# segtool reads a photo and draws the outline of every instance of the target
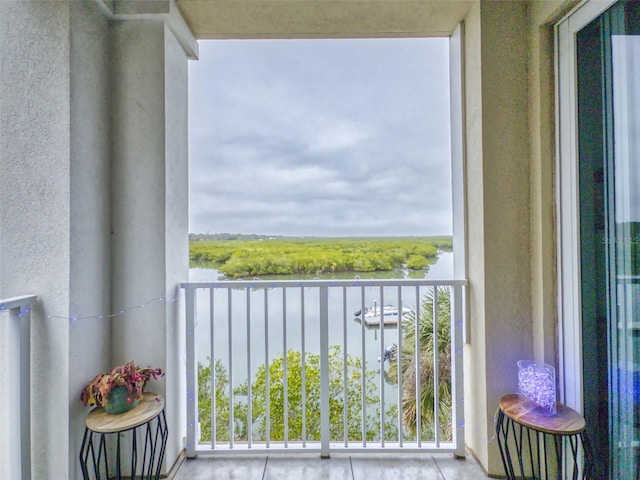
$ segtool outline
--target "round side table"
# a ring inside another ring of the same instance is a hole
[[[559,478],[588,479],[592,467],[593,457],[585,429],[585,420],[578,412],[558,402],[556,415],[549,416],[538,413],[539,407],[533,402],[516,394],[511,394],[501,397],[496,426],[496,435],[507,479],[554,479]]]
[[[136,479],[159,479],[168,435],[168,431],[164,409],[164,398],[156,393],[144,393],[138,405],[131,410],[121,414],[108,414],[101,408],[94,408],[87,416],[84,436],[79,456],[84,480],[97,479],[125,478]]]

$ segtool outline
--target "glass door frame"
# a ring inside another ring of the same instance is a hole
[[[618,0],[589,0],[580,4],[555,25],[556,119],[556,222],[558,259],[557,264],[557,300],[559,364],[559,397],[562,402],[582,413],[584,404],[583,376],[582,315],[580,253],[580,217],[579,200],[577,106],[577,56],[576,33],[611,7]]]

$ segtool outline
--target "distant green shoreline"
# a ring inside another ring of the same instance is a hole
[[[406,268],[417,270],[426,268],[438,254],[438,250],[451,250],[453,239],[449,236],[425,237],[353,237],[349,238],[335,237],[284,237],[225,234],[190,234],[190,260],[203,267],[215,268],[230,278],[249,277],[267,275],[313,274],[337,272],[360,272],[391,271],[398,268]]]

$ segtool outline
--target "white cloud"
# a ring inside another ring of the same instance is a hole
[[[195,232],[220,232],[305,235],[447,234],[451,232],[451,193],[449,163],[447,41],[442,39],[408,39],[400,40],[201,42],[201,60],[190,65],[190,231]]]

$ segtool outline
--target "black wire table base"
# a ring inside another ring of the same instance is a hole
[[[506,476],[508,480],[525,479],[529,480],[560,479],[584,480],[590,478],[593,459],[590,445],[585,429],[575,432],[545,431],[528,424],[519,422],[509,416],[500,407],[496,423],[496,436]]]
[[[164,409],[160,414],[141,425],[123,431],[107,433],[93,431],[86,427],[79,457],[84,480],[119,480],[124,479],[159,480],[168,436],[168,429]]]

